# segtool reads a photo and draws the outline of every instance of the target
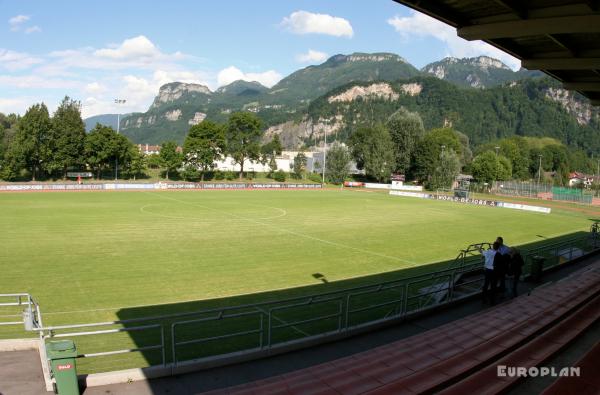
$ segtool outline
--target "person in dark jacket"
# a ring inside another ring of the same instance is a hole
[[[524,261],[522,256],[519,251],[515,248],[510,248],[510,257],[508,270],[508,274],[511,276],[509,282],[509,286],[511,290],[511,296],[516,298],[519,279],[522,274],[522,270],[524,265]]]
[[[499,256],[498,259],[498,263],[496,269],[496,273],[497,287],[500,294],[504,295],[506,289],[506,281],[505,281],[508,269],[510,258],[510,247],[504,244],[503,236],[497,236],[496,243],[500,244],[497,252]]]

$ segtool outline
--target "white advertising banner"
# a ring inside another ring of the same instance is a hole
[[[389,184],[371,183],[366,183],[364,184],[365,188],[376,189],[391,189],[391,185]]]
[[[389,193],[391,195],[401,196],[412,197],[423,198],[425,199],[430,198],[430,194],[422,193],[406,191],[391,190]]]

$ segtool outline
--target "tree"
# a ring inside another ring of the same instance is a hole
[[[453,151],[461,158],[462,156],[463,146],[458,136],[454,130],[449,128],[434,129],[426,133],[423,139],[418,143],[415,154],[413,173],[414,177],[424,182],[430,180],[439,164],[442,150]]]
[[[307,158],[304,152],[300,151],[296,156],[294,159],[293,168],[293,170],[295,177],[299,179],[303,177],[304,172],[306,168],[307,160]]]
[[[196,171],[200,170],[201,181],[204,181],[205,172],[214,169],[214,162],[221,158],[225,147],[224,130],[222,126],[209,120],[205,120],[191,127],[183,146],[183,155],[186,167],[189,167]]]
[[[442,188],[447,189],[451,188],[454,181],[460,170],[460,160],[453,148],[448,150],[443,150],[440,155],[440,159],[430,182],[429,187],[432,189],[437,189]]]
[[[84,144],[84,149],[86,161],[96,173],[96,177],[100,179],[103,170],[119,162],[123,164],[126,171],[127,162],[132,148],[132,143],[124,136],[119,134],[111,127],[101,125],[97,124],[93,130],[87,135]]]
[[[391,115],[387,122],[387,127],[393,143],[395,156],[395,171],[406,174],[409,171],[412,159],[414,155],[418,142],[423,138],[424,132],[423,122],[419,114],[415,112],[411,112],[402,107]]]
[[[499,156],[498,157],[498,167],[497,180],[504,181],[512,179],[513,174],[512,173],[512,167],[511,163],[509,159],[501,155]]]
[[[146,163],[148,167],[154,169],[158,169],[161,167],[161,163],[159,154],[153,153],[146,156]]]
[[[169,179],[169,173],[175,172],[182,165],[183,157],[181,153],[177,152],[177,143],[173,141],[167,141],[162,144],[159,155],[161,162],[161,166],[165,168],[166,174],[166,178]]]
[[[329,180],[334,183],[342,183],[349,174],[349,169],[350,155],[347,148],[339,143],[335,142],[326,154],[326,174]]]
[[[473,175],[476,180],[489,183],[490,185],[493,181],[500,180],[507,180],[511,178],[511,173],[512,171],[509,159],[503,156],[496,155],[496,153],[492,151],[487,151],[475,157],[471,166]]]
[[[359,170],[364,170],[365,166],[365,154],[369,144],[370,136],[372,129],[365,127],[360,127],[353,132],[350,136],[348,140],[348,144],[350,152],[351,158],[355,161],[356,165]]]
[[[370,128],[360,128],[350,137],[351,151],[353,159],[361,166],[358,168],[364,168],[366,174],[381,182],[389,179],[392,171],[396,168],[395,159],[394,144],[387,129],[381,125]]]
[[[68,167],[72,167],[81,166],[84,162],[85,126],[80,114],[80,102],[73,100],[66,96],[63,100],[54,114],[52,121],[52,167],[62,171],[62,176],[66,179]]]
[[[226,152],[233,158],[233,162],[240,165],[240,169],[239,178],[242,180],[245,160],[252,160],[256,161],[260,159],[260,155],[261,123],[259,119],[255,114],[247,112],[236,112],[231,115],[228,121],[226,129]]]
[[[129,149],[128,156],[126,163],[126,168],[127,174],[135,180],[136,180],[137,176],[143,175],[146,169],[146,159],[144,155],[135,145],[131,144]]]
[[[44,103],[31,106],[19,121],[17,127],[17,131],[13,142],[14,148],[11,153],[14,164],[22,164],[31,170],[32,180],[35,181],[49,166],[52,157],[51,134],[52,125],[47,108]]]
[[[283,148],[279,138],[279,135],[275,135],[269,143],[264,144],[261,148],[261,163],[264,165],[268,163],[269,164],[270,172],[272,173],[277,170],[276,156],[281,155]]]

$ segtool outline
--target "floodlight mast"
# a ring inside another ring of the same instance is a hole
[[[116,156],[115,159],[115,181],[117,181],[118,177],[118,156]],[[117,134],[121,133],[120,132],[120,114],[121,113],[117,112]],[[114,99],[114,103],[117,104],[124,104],[126,103],[126,99]]]
[[[325,176],[326,162],[326,158],[327,142],[326,137],[327,133],[327,129],[325,129],[324,138],[325,139],[324,141],[323,160],[323,168],[322,179],[322,183],[325,184]]]

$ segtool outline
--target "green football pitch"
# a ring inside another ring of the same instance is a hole
[[[298,191],[193,191],[10,193],[0,194],[0,258],[1,262],[0,293],[28,292],[38,299],[48,323],[57,323],[115,319],[117,310],[124,307],[203,300],[328,283],[334,285],[350,278],[359,283],[362,277],[380,273],[397,273],[403,269],[454,259],[460,249],[472,243],[491,240],[502,234],[509,245],[522,245],[590,228],[589,215],[556,210],[550,215],[499,208],[461,205],[456,203],[397,197],[379,193],[346,190]]]

